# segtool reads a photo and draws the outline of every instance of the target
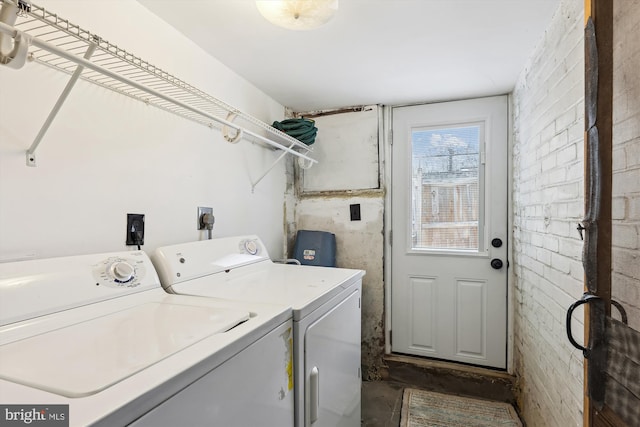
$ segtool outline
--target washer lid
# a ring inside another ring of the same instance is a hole
[[[226,310],[207,307],[150,302],[49,332],[4,345],[0,349],[0,378],[68,397],[80,397],[95,394],[211,335],[224,332],[249,319],[249,312]]]

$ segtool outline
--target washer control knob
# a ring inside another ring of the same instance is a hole
[[[135,271],[134,267],[128,263],[124,261],[118,261],[113,263],[110,268],[110,272],[116,281],[121,282],[127,282],[133,279]]]
[[[247,253],[251,255],[256,255],[258,252],[258,246],[255,240],[248,240],[244,242],[244,247]]]

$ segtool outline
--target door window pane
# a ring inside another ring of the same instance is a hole
[[[412,129],[412,233],[413,249],[435,249],[478,250],[479,235],[478,222],[479,218],[480,150],[481,125],[472,125]]]

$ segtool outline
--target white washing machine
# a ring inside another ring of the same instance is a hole
[[[293,314],[294,380],[296,426],[346,426],[353,427],[361,425],[361,370],[361,302],[362,280],[365,272],[361,270],[277,264],[272,262],[262,242],[255,236],[241,236],[188,243],[158,248],[152,258],[166,291],[177,294],[207,296],[237,301],[291,305]]]
[[[290,339],[292,332],[291,309],[285,305],[264,305],[171,295],[163,291],[153,266],[143,251],[46,259],[0,264],[0,404],[9,411],[0,416],[16,419],[35,416],[68,417],[70,426],[231,426],[244,427],[252,425],[293,426],[294,401],[289,389],[292,354]],[[55,405],[68,405],[67,415]],[[46,409],[56,407],[56,414]]]

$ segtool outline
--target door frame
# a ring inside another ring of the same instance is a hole
[[[415,103],[383,106],[382,113],[381,139],[383,154],[383,180],[385,191],[384,212],[384,294],[385,298],[384,307],[384,330],[385,344],[384,351],[387,356],[392,354],[391,343],[393,326],[391,317],[392,303],[391,298],[392,278],[392,248],[391,244],[392,224],[392,212],[391,208],[392,190],[392,177],[391,173],[393,133],[392,122],[392,108],[429,104],[431,103]],[[513,178],[513,100],[512,94],[495,94],[486,96],[496,96],[507,95],[508,122],[507,144],[508,149],[507,158],[507,203],[508,207],[507,220],[507,225],[509,232],[507,247],[507,264],[513,266],[513,221]],[[514,268],[507,268],[507,340],[506,369],[509,374],[514,374],[513,352],[514,286]],[[432,104],[453,101],[459,101],[468,99],[451,99],[436,102]]]

